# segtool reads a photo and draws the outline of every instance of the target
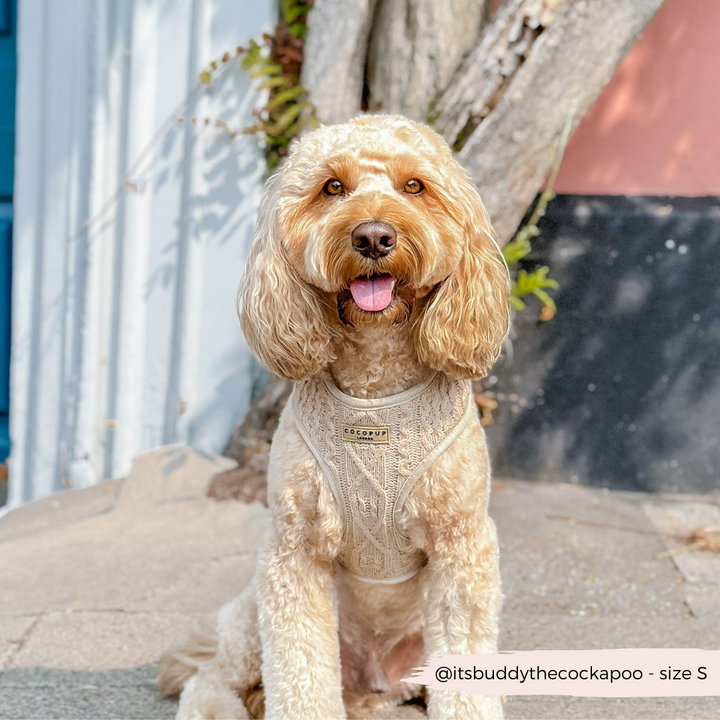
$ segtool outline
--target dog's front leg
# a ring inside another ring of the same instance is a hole
[[[295,545],[286,537],[276,535],[270,539],[260,559],[258,574],[259,623],[263,650],[262,674],[266,700],[266,718],[273,720],[287,719],[308,720],[345,718],[342,696],[337,616],[331,564],[311,555],[306,547]]]
[[[501,601],[496,532],[494,525],[487,515],[479,509],[477,513],[470,511],[449,519],[433,534],[434,551],[429,558],[428,571],[428,602],[426,608],[426,650],[429,657],[451,654],[479,654],[496,652],[498,618]],[[447,720],[502,720],[503,712],[500,697],[473,695],[447,690],[435,690],[430,693],[428,712],[429,718]]]

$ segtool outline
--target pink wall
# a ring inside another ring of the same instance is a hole
[[[695,196],[720,195],[720,3],[716,0],[667,0],[643,36],[618,68],[612,81],[586,116],[569,143],[555,187],[556,192],[582,194],[630,194]]]

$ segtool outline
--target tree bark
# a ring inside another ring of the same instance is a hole
[[[368,40],[377,0],[315,0],[312,11],[307,16],[308,35],[305,42],[301,84],[309,91],[312,102],[316,105],[318,118],[322,123],[331,124],[343,122],[361,111]]]
[[[434,128],[443,135],[454,148],[458,149],[483,120],[492,112],[511,80],[527,58],[537,37],[555,20],[559,6],[558,0],[553,4],[539,0],[508,0],[499,9],[492,25],[488,27],[479,42],[467,55],[443,93],[437,100],[430,119]]]
[[[436,126],[457,151],[457,158],[466,168],[479,189],[501,243],[512,237],[528,206],[536,195],[552,164],[553,153],[573,102],[578,103],[573,122],[576,126],[610,80],[618,64],[661,6],[662,0],[511,0],[477,46],[463,62],[435,109],[439,116]]]
[[[456,69],[464,56],[477,42],[489,12],[489,0],[380,0],[372,27],[367,64],[367,109],[372,112],[402,114],[419,121],[425,122],[433,101],[447,88]]]
[[[372,111],[400,113],[424,122],[430,104],[446,87],[462,58],[476,42],[488,13],[490,0],[331,0],[316,0],[308,19],[308,28],[301,81],[317,107],[319,120],[327,124],[342,122],[359,113],[364,104]]]
[[[428,123],[444,135],[479,188],[501,242],[511,239],[526,209],[538,191],[552,164],[552,154],[573,102],[577,97],[576,126],[610,79],[617,66],[664,0],[507,0],[472,48],[465,54],[482,21],[485,0],[453,0],[447,3],[434,0],[319,0],[310,15],[303,75],[322,121],[340,123],[359,112],[365,67],[367,63],[367,104],[372,111],[399,112]],[[363,43],[369,40],[370,48],[366,64]],[[379,3],[373,16],[374,1]]]

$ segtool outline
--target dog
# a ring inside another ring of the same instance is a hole
[[[491,473],[484,436],[470,390],[470,379],[482,377],[497,358],[509,327],[509,274],[477,190],[442,138],[428,127],[398,116],[374,115],[311,131],[301,139],[280,171],[268,180],[239,296],[241,324],[249,346],[269,371],[298,382],[273,439],[268,472],[268,496],[272,522],[259,557],[255,577],[242,595],[219,611],[216,640],[201,637],[161,660],[160,685],[166,694],[182,690],[178,718],[310,718],[374,717],[422,693],[421,687],[400,681],[432,655],[495,653],[501,596],[496,530],[487,513]],[[435,689],[426,693],[429,718],[502,719],[500,698]]]

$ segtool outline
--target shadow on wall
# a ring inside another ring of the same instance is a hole
[[[556,480],[631,490],[708,492],[720,489],[720,215],[720,198],[644,198],[560,196],[551,204],[530,261],[551,265],[551,275],[560,281],[557,318],[538,327],[531,310],[516,317],[513,343],[485,384],[500,401],[495,425],[487,429],[496,473],[538,480]]]

